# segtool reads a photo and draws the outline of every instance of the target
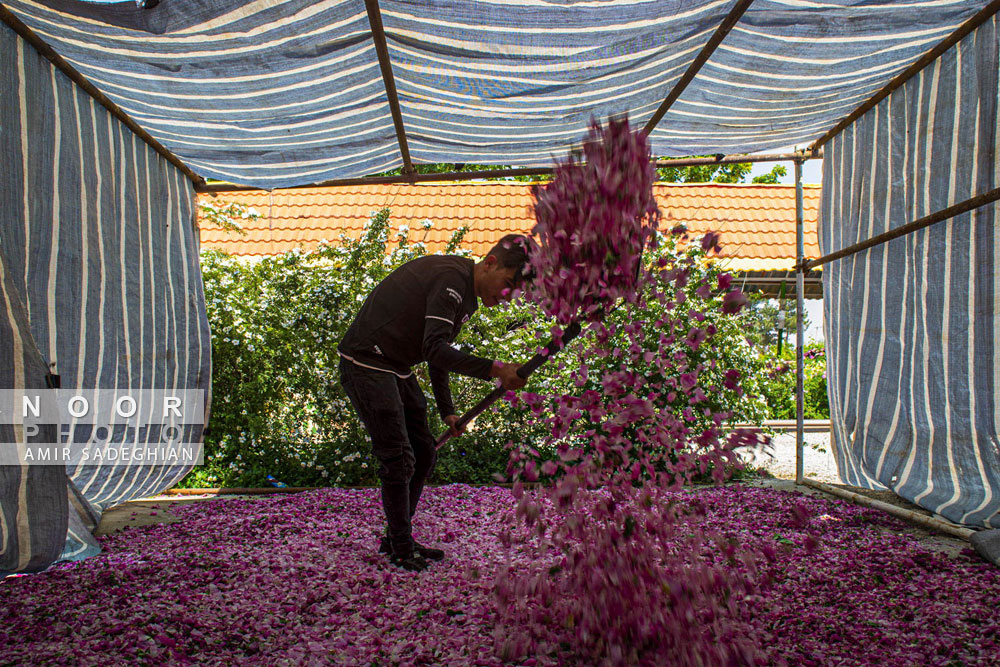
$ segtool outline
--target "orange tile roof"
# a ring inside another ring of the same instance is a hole
[[[200,220],[202,248],[217,248],[241,256],[275,255],[300,246],[308,250],[324,240],[334,243],[342,232],[356,238],[373,211],[389,206],[392,229],[409,226],[411,241],[425,241],[429,252],[441,251],[453,231],[464,225],[470,228],[463,245],[482,257],[499,237],[508,233],[527,233],[534,224],[529,184],[505,182],[471,182],[439,185],[370,185],[306,188],[275,191],[242,191],[219,194],[217,202],[237,202],[252,207],[261,215],[260,219],[243,225],[246,236],[226,231]],[[732,269],[743,271],[791,270],[795,262],[795,188],[787,185],[733,185],[713,184],[661,184],[653,187],[664,216],[660,226],[664,231],[681,222],[695,235],[715,230],[722,233],[723,255]],[[805,254],[810,258],[818,257],[817,228],[820,187],[806,185],[804,191]],[[420,224],[429,219],[434,225],[425,233]],[[199,195],[204,202],[211,195]]]

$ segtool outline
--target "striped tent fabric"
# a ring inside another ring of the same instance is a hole
[[[12,572],[33,571],[45,568],[61,555],[66,540],[68,521],[67,479],[65,469],[55,466],[33,466],[26,463],[21,465],[0,465],[0,577]],[[32,338],[22,293],[10,274],[3,247],[0,247],[0,363],[0,387],[44,388],[47,371],[45,363]],[[24,441],[22,425],[0,423],[0,442],[13,443]],[[47,434],[55,443],[54,426],[48,425]]]
[[[2,388],[43,388],[48,375],[57,376],[62,389],[137,389],[210,389],[210,343],[199,264],[192,183],[6,26],[0,26],[0,70],[8,87],[0,100],[0,144],[4,161],[4,177],[0,183],[0,267],[4,286],[0,312],[0,365]],[[58,539],[55,555],[62,560],[86,557],[100,550],[90,534],[105,508],[167,489],[190,470],[190,465],[91,465],[0,467],[3,531],[0,570],[31,570],[54,561],[51,539]],[[185,426],[184,442],[200,443],[204,424]],[[4,443],[25,441],[8,426]]]
[[[997,437],[1000,415],[1000,293],[1000,239],[996,206],[991,204],[824,266],[825,330],[835,451],[841,477],[849,484],[865,488],[889,488],[902,497],[958,524],[1000,528],[1000,451]],[[834,139],[826,149],[820,217],[820,250],[829,253],[996,188],[1000,179],[1000,154],[996,153],[998,90],[998,26],[996,15]]]
[[[160,142],[202,176],[250,186],[272,188],[362,176],[401,166],[402,160],[364,0],[207,0],[176,2],[165,0],[151,10],[137,9],[134,3],[97,4],[72,0],[4,0],[12,12]],[[591,119],[627,112],[637,126],[647,122],[733,8],[736,0],[628,0],[550,2],[541,0],[379,0],[379,7],[409,150],[415,163],[451,162],[548,167],[579,141]],[[814,140],[987,4],[987,0],[756,0],[650,135],[655,154],[663,156],[767,150]]]

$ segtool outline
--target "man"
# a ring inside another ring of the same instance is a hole
[[[465,321],[477,310],[479,301],[489,308],[507,300],[522,281],[529,243],[527,237],[511,234],[501,239],[478,265],[468,258],[436,255],[414,259],[392,272],[370,293],[339,345],[341,383],[371,438],[373,454],[379,461],[382,503],[388,525],[387,536],[381,540],[380,551],[389,554],[391,563],[415,572],[427,568],[427,559],[440,560],[444,551],[419,545],[412,540],[411,523],[422,489],[436,462],[436,442],[428,427],[426,399],[410,367],[426,360],[435,400],[442,418],[455,436],[460,433],[448,381],[449,371],[481,379],[498,378],[505,389],[516,390],[526,383],[517,373],[520,364],[509,364],[468,354],[451,346]]]

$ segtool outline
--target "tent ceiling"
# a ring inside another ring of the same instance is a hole
[[[132,2],[105,5],[69,0],[3,0],[3,4],[158,141],[201,176],[269,188],[361,176],[401,166],[403,162],[365,0],[234,0],[162,1],[155,9],[141,10]],[[593,0],[584,2],[535,0],[379,0],[379,8],[411,161],[548,166],[578,141],[590,119],[626,111],[639,127],[649,120],[738,3],[733,0]],[[755,0],[743,14],[650,134],[655,154],[662,156],[760,151],[815,141],[985,6],[988,0]]]

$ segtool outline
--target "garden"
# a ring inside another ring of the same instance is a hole
[[[364,433],[338,381],[336,346],[367,293],[395,267],[426,253],[425,239],[434,222],[426,221],[421,228],[393,227],[389,208],[374,212],[362,235],[325,244],[312,251],[296,251],[251,262],[213,250],[203,251],[202,260],[209,320],[213,334],[213,414],[206,438],[206,462],[181,482],[182,487],[268,487],[270,477],[290,486],[369,485],[377,482]],[[715,348],[687,349],[692,359],[740,371],[742,396],[729,396],[734,421],[758,425],[767,419],[794,419],[794,346],[775,344],[775,310],[752,296],[746,311],[723,318],[713,314]],[[516,436],[537,441],[540,430],[524,403],[501,402],[477,419],[467,435],[444,446],[432,482],[489,484],[506,471],[508,442]],[[481,308],[463,331],[457,344],[482,356],[525,361],[551,329],[553,321],[524,299],[491,309]],[[687,267],[689,284],[679,289],[690,310],[704,311],[712,301],[698,292],[698,284],[718,283],[724,265],[710,259],[699,243],[681,242],[681,235],[667,234],[645,260],[653,265],[660,257]],[[805,419],[829,418],[822,342],[806,346]],[[558,363],[543,365],[533,376],[527,395],[562,392],[569,386],[569,369],[581,365],[579,347],[563,350]],[[489,390],[484,382],[452,375],[456,404],[469,406]],[[230,225],[238,234],[240,218],[254,213],[233,205],[208,209],[217,224]],[[464,230],[456,232],[445,253],[469,256],[463,245]],[[646,315],[654,321],[666,311],[665,305],[651,300]],[[621,309],[608,315],[620,331],[628,315]],[[433,405],[425,367],[415,369]],[[431,411],[432,429],[439,434],[445,429],[435,411]]]

